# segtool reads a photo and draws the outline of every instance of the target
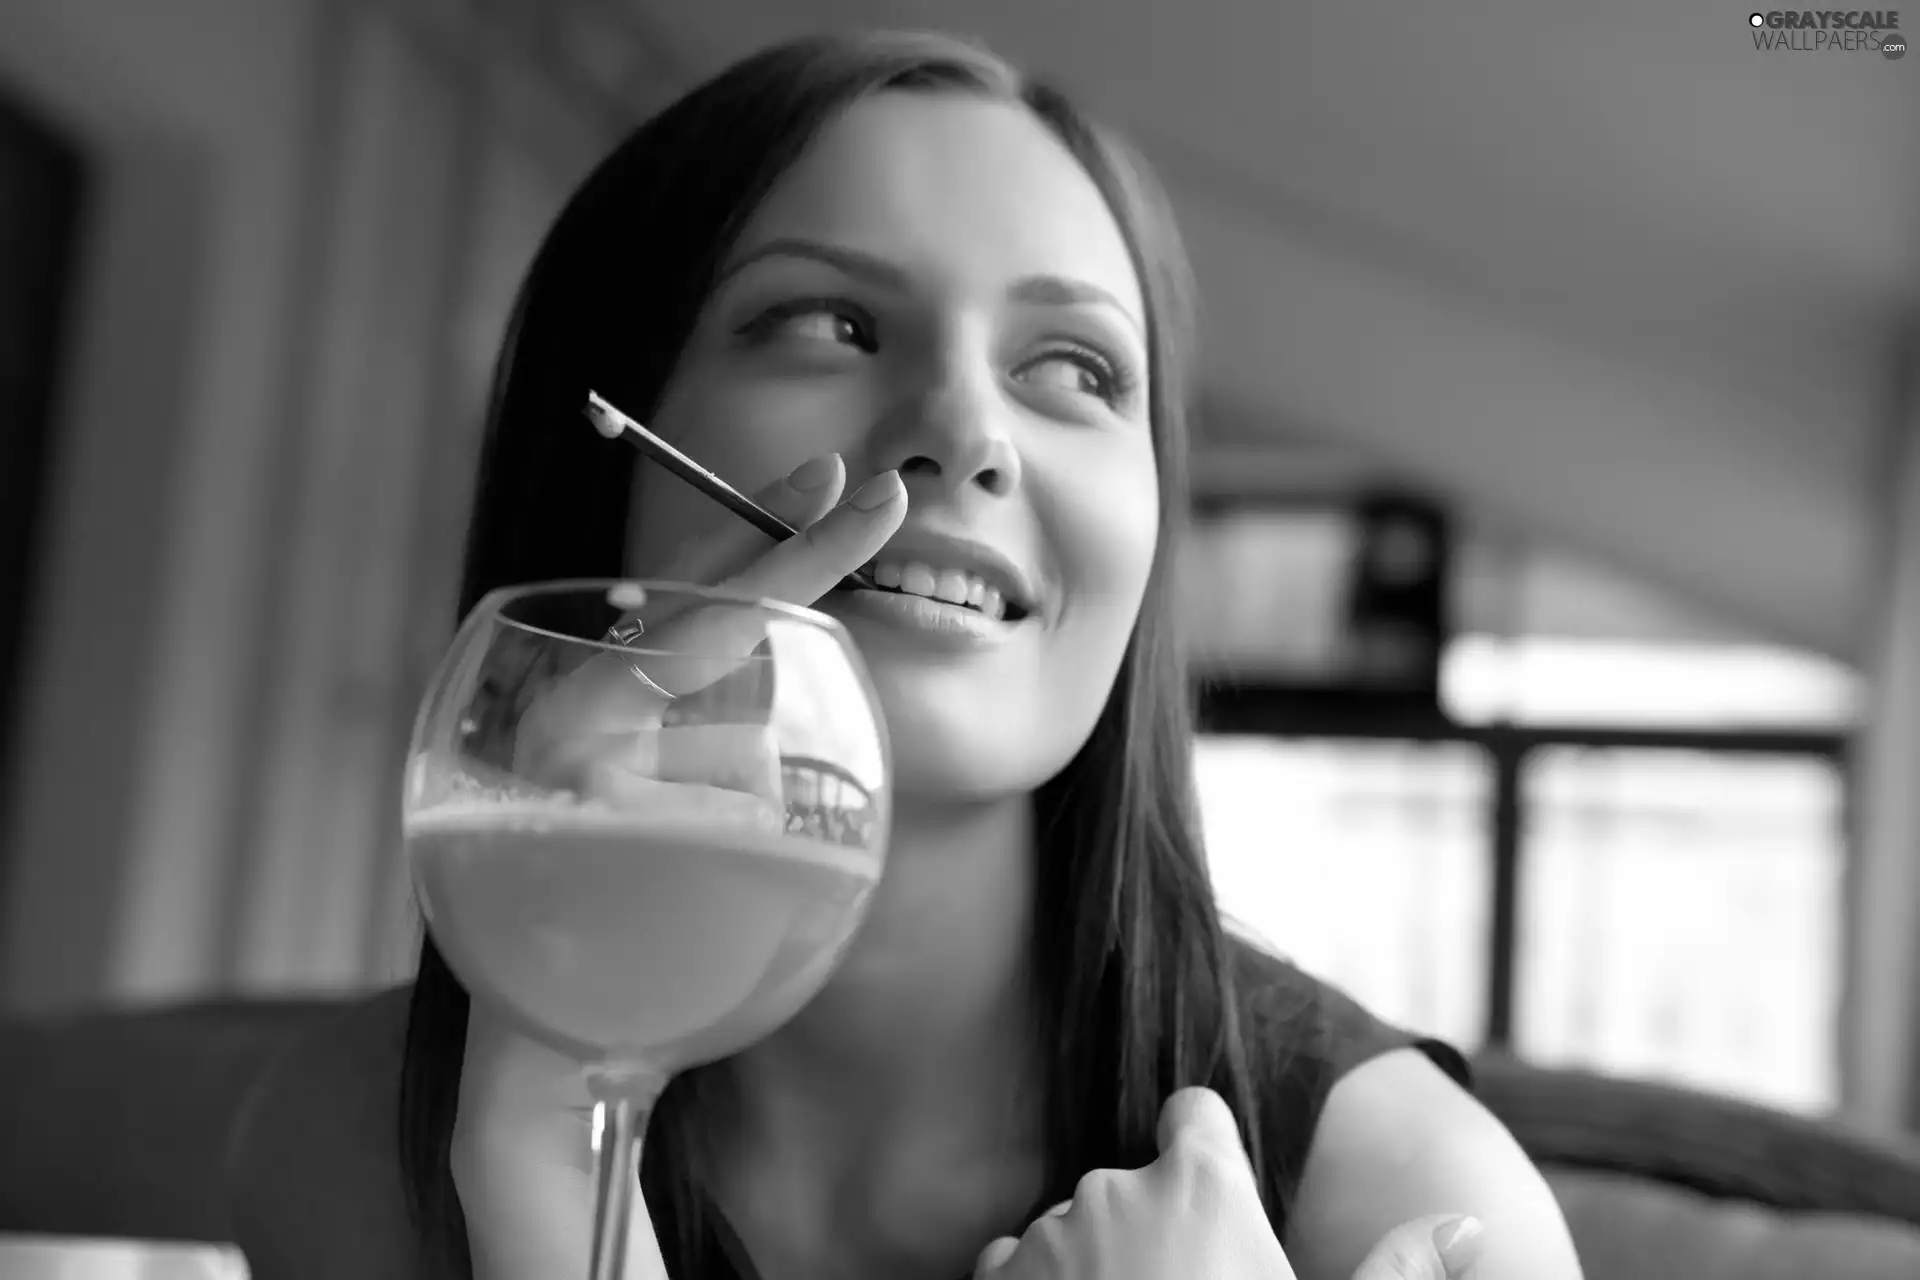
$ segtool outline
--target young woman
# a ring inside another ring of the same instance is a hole
[[[953,1279],[970,1274],[1175,1280],[1206,1250],[1224,1251],[1211,1275],[1349,1280],[1375,1246],[1377,1274],[1568,1280],[1579,1272],[1551,1194],[1507,1134],[1470,1097],[1457,1053],[1389,1028],[1329,987],[1222,934],[1192,809],[1186,684],[1178,654],[1171,573],[1184,503],[1190,326],[1188,273],[1165,203],[1136,158],[1057,95],[973,46],[934,36],[870,35],[789,43],[739,63],[634,132],[574,194],[531,266],[500,361],[469,547],[465,606],[499,585],[556,577],[639,575],[728,582],[842,617],[870,665],[896,744],[896,819],[888,873],[862,932],[828,988],[785,1028],[744,1053],[674,1080],[646,1136],[642,1184],[673,1277]],[[374,1002],[283,1065],[241,1141],[242,1232],[258,1278],[470,1272],[483,1280],[584,1273],[588,1202],[585,1100],[574,1070],[474,1008],[429,942],[412,990]],[[780,548],[582,423],[578,406],[594,387],[809,532]],[[830,590],[846,571],[869,562],[907,590],[890,598]]]

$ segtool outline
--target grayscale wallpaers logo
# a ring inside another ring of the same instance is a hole
[[[1889,60],[1898,60],[1906,54],[1906,41],[1900,30],[1899,11],[1769,11],[1750,13],[1748,19],[1756,51],[1839,51],[1876,52]]]

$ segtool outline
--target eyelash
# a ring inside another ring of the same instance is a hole
[[[1116,407],[1129,399],[1136,388],[1136,381],[1131,368],[1081,344],[1070,343],[1044,351],[1026,363],[1031,365],[1041,360],[1054,359],[1066,359],[1093,375],[1103,386],[1096,396],[1111,407]]]
[[[786,322],[812,315],[829,315],[846,322],[855,330],[854,347],[870,355],[877,351],[878,343],[874,336],[875,322],[868,311],[843,299],[826,296],[799,297],[768,307],[734,331],[737,336],[756,342],[768,340]],[[1048,359],[1065,359],[1094,376],[1102,387],[1095,395],[1110,407],[1117,407],[1130,398],[1137,388],[1137,379],[1131,367],[1079,342],[1062,340],[1062,344],[1042,351],[1024,363],[1022,369]]]
[[[738,336],[755,341],[763,341],[771,337],[778,328],[790,321],[810,315],[825,314],[846,321],[860,334],[853,345],[871,355],[877,348],[877,342],[873,336],[875,326],[871,315],[864,309],[838,298],[826,297],[800,297],[776,304],[764,310],[735,331]]]

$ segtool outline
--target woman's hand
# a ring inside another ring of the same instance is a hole
[[[1260,1203],[1256,1180],[1228,1105],[1211,1090],[1191,1087],[1173,1095],[1163,1109],[1158,1130],[1160,1158],[1138,1171],[1098,1170],[1082,1178],[1074,1196],[1031,1225],[1019,1240],[1004,1237],[989,1244],[979,1257],[974,1280],[1236,1280],[1298,1280]],[[1479,1227],[1469,1218],[1441,1216],[1407,1222],[1385,1237],[1356,1272],[1353,1280],[1463,1280],[1471,1275]]]
[[[592,1207],[591,1107],[580,1063],[532,1040],[476,1002],[471,1009],[451,1158],[453,1176],[465,1214],[476,1280],[535,1280],[587,1273]],[[637,793],[691,787],[746,803],[765,804],[743,780],[714,772],[750,767],[755,757],[735,743],[708,740],[733,726],[659,727],[663,699],[636,678],[630,664],[611,653],[584,665],[548,691],[523,719],[515,764],[592,799],[642,799]],[[839,501],[846,477],[838,456],[815,460],[756,496],[762,505],[805,532],[777,546],[743,523],[683,549],[663,577],[716,584],[748,594],[808,605],[874,556],[899,527],[908,505],[897,473],[875,477],[848,501]],[[697,611],[646,623],[662,648],[712,652],[716,637],[693,629],[725,627],[726,610],[704,618]],[[653,1280],[666,1274],[649,1224],[637,1221],[628,1241],[628,1280]],[[648,678],[677,694],[697,688],[710,673],[649,667]],[[633,974],[636,998],[643,998],[648,974]],[[778,787],[777,757],[768,757],[771,786]]]
[[[718,789],[779,801],[778,755],[771,740],[742,742],[760,730],[750,723],[685,725],[662,730],[662,717],[671,700],[711,686],[744,666],[768,635],[763,614],[724,605],[707,607],[665,594],[637,610],[645,628],[633,654],[598,653],[544,690],[521,718],[515,735],[514,773],[524,779],[593,799],[671,804],[660,783]],[[906,513],[905,489],[896,471],[873,477],[842,503],[845,471],[837,454],[812,460],[756,496],[762,506],[802,531],[778,545],[744,522],[731,522],[718,533],[683,546],[657,576],[673,581],[713,584],[743,596],[811,605],[875,555],[898,528]]]

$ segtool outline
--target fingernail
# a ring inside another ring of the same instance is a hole
[[[905,491],[897,471],[890,470],[867,481],[848,501],[851,506],[863,512],[876,511],[898,499]]]
[[[793,471],[787,479],[789,486],[799,492],[809,492],[820,488],[832,479],[838,459],[838,454],[827,454],[810,460]]]
[[[1434,1244],[1450,1276],[1458,1276],[1478,1258],[1483,1228],[1478,1220],[1468,1215],[1440,1224],[1433,1233]]]
[[[1008,1237],[1000,1237],[989,1243],[982,1251],[977,1259],[975,1277],[987,1276],[1002,1267],[1016,1251],[1018,1247],[1018,1241]]]

